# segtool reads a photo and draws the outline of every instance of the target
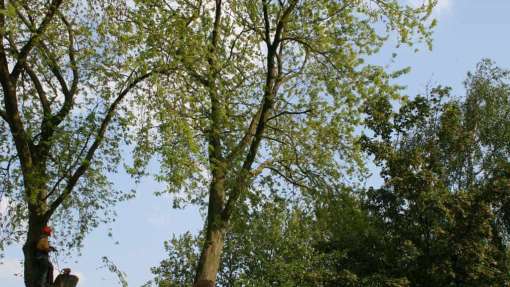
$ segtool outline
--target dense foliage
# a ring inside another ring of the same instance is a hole
[[[510,233],[510,73],[485,59],[466,77],[466,96],[454,99],[449,88],[439,86],[409,100],[401,95],[402,89],[393,80],[409,70],[393,71],[370,63],[370,58],[389,42],[409,46],[424,44],[430,48],[435,20],[430,19],[437,0],[424,1],[421,6],[398,0],[307,1],[303,0],[139,0],[131,1],[13,0],[0,2],[0,82],[3,94],[0,110],[0,197],[3,209],[0,218],[0,251],[10,243],[23,241],[25,286],[34,287],[35,245],[45,224],[58,225],[60,245],[79,248],[87,231],[115,217],[109,206],[132,196],[113,189],[108,177],[121,163],[123,147],[133,147],[133,162],[126,171],[142,177],[151,158],[160,161],[158,180],[165,181],[178,206],[182,203],[198,204],[206,214],[203,232],[196,236],[187,233],[164,244],[170,256],[152,270],[156,277],[146,285],[171,286],[342,286],[505,286],[509,284],[508,240]],[[357,181],[363,180],[367,159],[379,167],[382,185],[366,188]],[[108,269],[123,275],[117,268]]]
[[[509,200],[510,169],[508,153],[509,143],[508,138],[510,87],[508,72],[496,67],[489,60],[483,60],[466,81],[466,96],[460,99],[453,99],[448,88],[438,87],[428,92],[426,97],[418,96],[402,104],[396,113],[389,100],[375,97],[366,105],[366,123],[370,131],[361,140],[364,151],[372,157],[380,168],[384,183],[381,187],[362,190],[345,188],[310,198],[301,198],[298,205],[286,199],[272,197],[244,201],[249,206],[242,217],[250,220],[235,220],[226,241],[218,282],[219,286],[505,286],[510,282],[507,240],[508,236],[506,207]],[[180,286],[191,283],[201,237],[195,238],[188,234],[165,244],[170,256],[153,269],[156,286]]]
[[[161,157],[162,172],[160,178],[169,183],[169,189],[185,202],[198,203],[208,207],[203,244],[196,274],[196,281],[214,282],[220,263],[220,256],[232,217],[237,215],[247,194],[257,195],[269,189],[287,192],[286,186],[293,185],[297,193],[337,186],[358,172],[363,162],[354,131],[361,121],[362,103],[374,95],[397,98],[399,87],[391,81],[408,70],[389,71],[365,61],[391,39],[397,43],[410,46],[419,43],[431,45],[431,29],[436,24],[430,17],[436,1],[426,1],[421,5],[413,6],[394,0],[303,1],[299,0],[278,1],[260,0],[226,1],[175,1],[154,0],[137,2],[133,15],[137,29],[144,32],[148,46],[156,59],[173,59],[175,71],[167,77],[156,80],[157,92],[143,99],[149,117],[157,120],[146,124],[136,153],[141,163],[156,151]]]

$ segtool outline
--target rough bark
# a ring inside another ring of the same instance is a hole
[[[194,286],[214,286],[216,281],[216,276],[219,269],[221,255],[223,247],[226,222],[223,220],[222,215],[225,203],[225,163],[221,143],[222,119],[223,109],[218,89],[216,85],[218,74],[218,67],[215,56],[220,36],[221,10],[222,0],[216,0],[215,5],[215,18],[208,58],[209,70],[207,81],[207,86],[211,103],[211,121],[209,135],[209,162],[212,176],[212,180],[210,185],[207,224],[204,244],[196,271]]]
[[[203,286],[205,282],[210,282],[214,286],[219,268],[221,260],[221,255],[223,250],[224,240],[224,236],[225,230],[220,227],[208,227],[206,234],[206,240],[203,247],[198,267],[194,287]]]
[[[31,206],[29,212],[28,230],[26,240],[23,246],[24,262],[24,282],[26,287],[38,287],[36,279],[34,275],[36,274],[37,263],[35,260],[35,255],[36,251],[35,249],[36,243],[42,235],[42,227],[47,225],[47,221],[38,209],[41,207],[38,206]]]
[[[225,201],[225,181],[224,166],[216,163],[213,172],[213,178],[210,186],[208,212],[206,235],[199,262],[197,269],[194,286],[203,286],[204,282],[212,282],[213,287],[216,281],[216,276],[219,269],[220,261],[224,243],[224,238],[226,223],[222,217],[222,213]]]

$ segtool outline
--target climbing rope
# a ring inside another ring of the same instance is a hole
[[[62,273],[62,269],[61,271],[59,261],[59,255],[58,251],[54,251],[53,253],[52,251],[52,260],[54,268],[54,272],[57,275]]]

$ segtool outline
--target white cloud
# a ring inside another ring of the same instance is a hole
[[[20,262],[16,260],[12,259],[6,259],[1,261],[0,266],[0,281],[10,279],[21,278],[22,272],[22,266]]]
[[[22,264],[20,260],[10,259],[2,259],[0,265],[0,282],[6,281],[13,282],[22,282],[22,278],[23,270]],[[78,276],[79,280],[80,286],[86,281],[85,276],[82,272],[78,271],[73,271],[72,269],[71,274]],[[54,275],[55,277],[59,274],[60,270],[54,269]]]
[[[5,214],[7,213],[8,201],[7,197],[0,197],[0,216]]]
[[[439,0],[437,5],[435,8],[436,13],[440,13],[445,12],[451,11],[450,10],[452,6],[452,1],[454,0]]]

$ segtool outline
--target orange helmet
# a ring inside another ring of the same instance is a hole
[[[51,236],[52,232],[52,228],[48,226],[44,226],[42,229],[42,233],[47,235],[50,236]]]

